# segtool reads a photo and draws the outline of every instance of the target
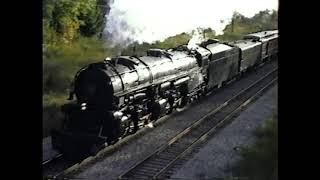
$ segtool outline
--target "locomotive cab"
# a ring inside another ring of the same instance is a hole
[[[134,133],[141,128],[154,122],[165,114],[170,114],[174,109],[181,108],[205,95],[213,89],[219,88],[241,74],[247,69],[254,67],[262,61],[261,56],[262,52],[267,55],[273,55],[278,52],[277,34],[272,40],[268,38],[268,43],[264,52],[260,42],[253,42],[251,35],[248,39],[229,43],[225,43],[214,39],[209,39],[190,49],[186,44],[168,50],[154,49],[149,49],[146,56],[120,56],[113,58],[106,58],[103,62],[92,63],[78,71],[73,82],[69,100],[75,95],[77,100],[61,107],[65,117],[62,130],[52,132],[51,136],[53,149],[57,150],[68,158],[79,158],[94,154],[107,144],[113,144],[121,138]],[[268,33],[262,33],[263,37]]]

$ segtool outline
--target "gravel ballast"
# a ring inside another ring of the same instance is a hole
[[[262,96],[258,100],[253,103],[228,125],[206,143],[206,145],[196,154],[190,159],[178,170],[170,177],[173,179],[202,179],[225,178],[232,176],[230,168],[240,157],[239,153],[235,149],[235,147],[247,147],[253,144],[256,140],[253,132],[257,127],[261,126],[277,112],[277,107],[278,87],[277,85],[270,89]]]
[[[122,147],[119,148],[114,152],[108,155],[101,160],[76,172],[75,178],[94,179],[115,179],[122,173],[139,161],[151,153],[160,146],[164,144],[173,137],[194,122],[206,114],[213,109],[214,109],[246,87],[267,72],[277,66],[276,62],[271,64],[268,64],[247,76],[219,90],[204,98],[200,101],[193,104],[182,112],[175,112],[171,115],[158,121],[165,123],[159,124],[155,129],[144,129],[145,133],[140,137],[134,138]],[[50,137],[43,139],[43,161],[57,154],[57,152],[51,150],[51,140]]]
[[[147,133],[120,148],[115,152],[96,162],[89,166],[82,169],[74,174],[74,178],[93,179],[116,179],[121,174],[136,163],[150,154],[160,146],[164,144],[195,121],[199,119],[213,109],[217,107],[233,96],[241,90],[247,87],[259,77],[277,66],[275,63],[273,64],[269,64],[262,68],[254,72],[249,76],[244,77],[240,80],[235,82],[220,90],[206,97],[202,101],[193,104],[188,108],[181,112],[175,112],[171,115],[160,120],[166,122],[147,132]]]

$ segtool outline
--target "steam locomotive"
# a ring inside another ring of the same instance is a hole
[[[73,82],[73,89],[70,94],[70,101],[76,95],[76,100],[62,106],[62,110],[65,115],[62,131],[52,131],[52,147],[68,157],[78,157],[85,154],[94,154],[107,145],[116,143],[120,138],[136,132],[140,128],[153,122],[165,114],[169,114],[177,108],[182,107],[214,89],[219,88],[232,79],[246,71],[260,65],[276,56],[278,52],[278,30],[259,32],[247,35],[241,40],[230,42],[224,42],[214,39],[206,40],[190,50],[185,44],[168,50],[154,49],[149,49],[146,56],[139,57],[135,56],[121,56],[88,65],[77,72]]]

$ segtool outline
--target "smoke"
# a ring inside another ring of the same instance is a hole
[[[198,29],[196,30],[195,30],[192,37],[188,43],[187,47],[190,49],[195,49],[197,46],[197,44],[202,43],[200,42],[204,41],[203,32],[202,32]]]
[[[116,7],[119,5],[116,3],[112,3],[110,7],[111,7],[111,9],[109,13],[110,14],[106,16],[107,20],[107,23],[105,31],[104,31],[108,38],[112,41],[117,43],[118,44],[126,46],[132,42],[137,39],[137,38],[142,32],[142,28],[132,23],[131,22],[126,11],[124,11],[120,8]]]
[[[200,0],[196,1],[192,0],[114,0],[110,5],[111,10],[107,16],[107,24],[104,32],[107,34],[114,43],[121,44],[125,46],[134,41],[141,43],[146,42],[150,43],[159,40],[161,41],[168,37],[185,32],[190,32],[198,27],[207,28],[211,28],[216,31],[217,34],[221,34],[226,24],[230,22],[233,12],[236,11],[247,17],[251,17],[260,11],[268,9],[278,9],[278,0]]]

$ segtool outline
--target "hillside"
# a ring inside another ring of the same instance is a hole
[[[227,41],[241,39],[244,34],[264,30],[277,29],[278,16],[277,11],[261,11],[251,18],[245,17],[239,13],[235,12],[230,23],[226,25],[223,35],[216,36],[215,31],[210,28],[203,28],[199,27],[192,32],[184,32],[167,38],[163,41],[157,41],[153,43],[140,43],[134,42],[125,47],[110,42],[101,36],[106,24],[107,19],[103,17],[110,11],[109,0],[79,0],[75,1],[63,0],[44,0],[43,21],[43,137],[47,136],[49,132],[52,128],[60,128],[62,115],[59,106],[67,102],[68,90],[75,74],[79,69],[89,63],[100,61],[106,57],[111,57],[119,55],[144,55],[146,50],[150,48],[158,48],[165,49],[174,47],[181,44],[187,44],[196,30],[203,33],[206,38],[215,38]]]

